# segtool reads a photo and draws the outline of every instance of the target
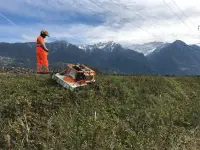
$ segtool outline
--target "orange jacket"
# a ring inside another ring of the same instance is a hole
[[[37,39],[36,47],[37,46],[38,47],[42,47],[42,44],[40,44],[44,42],[44,38],[41,36],[40,35]]]
[[[41,36],[40,35],[37,39],[37,43],[36,44],[37,48],[45,50],[47,52],[48,52],[48,48],[47,50],[45,43],[44,45],[44,38]]]

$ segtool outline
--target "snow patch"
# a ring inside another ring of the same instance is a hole
[[[146,56],[152,53],[158,48],[163,46],[164,45],[166,44],[162,42],[151,42],[149,43],[142,44],[140,45],[141,44],[136,44],[129,47],[128,48],[132,50],[134,50],[140,53],[142,53]]]
[[[146,56],[152,53],[156,50],[156,47],[151,50],[147,51],[144,55]]]
[[[95,49],[99,49],[104,51],[111,52],[118,46],[122,46],[121,45],[113,42],[114,41],[111,41],[107,42],[100,42],[95,44],[89,45],[77,45],[79,48],[85,51],[89,51],[87,50],[92,51]]]

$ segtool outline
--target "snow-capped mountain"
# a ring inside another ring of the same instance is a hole
[[[163,48],[166,44],[167,43],[159,42],[149,42],[151,43],[140,44],[142,45],[138,44],[132,45],[126,48],[131,49],[144,54],[146,56],[150,54],[156,50],[157,49]]]
[[[85,52],[91,52],[95,50],[101,50],[105,52],[113,52],[113,50],[126,50],[130,49],[136,51],[140,53],[142,53],[146,56],[147,56],[160,49],[164,48],[168,43],[158,42],[153,42],[142,44],[135,44],[127,47],[125,46],[120,45],[119,43],[115,43],[114,41],[110,41],[106,42],[101,42],[92,44],[84,45],[73,45],[80,49],[84,51]],[[54,49],[56,50],[58,48],[70,47],[74,44],[72,44],[66,41],[62,41],[62,40],[60,41],[55,41],[51,43],[53,43],[55,47]]]
[[[162,74],[167,74],[186,75],[199,75],[200,73],[200,47],[199,47],[196,45],[188,45],[184,42],[180,40],[177,40],[161,49],[158,49],[152,53],[153,54],[147,56],[148,60],[152,64],[150,65],[155,67],[153,68]]]
[[[70,43],[66,41],[57,41],[45,44],[49,50],[49,59],[52,64],[50,65],[60,66],[60,63],[80,63],[87,64],[91,67],[110,72],[138,74],[160,74],[167,75],[171,74],[180,75],[200,75],[200,47],[196,45],[188,45],[182,41],[178,40],[172,43],[162,43],[156,42],[148,43],[141,45],[135,45],[132,50],[122,46],[112,41],[103,43],[99,43],[91,45],[75,45]],[[24,67],[35,68],[35,43],[29,43],[33,47],[29,47],[27,43],[0,43],[0,66],[20,66]],[[89,54],[86,50],[90,50]],[[143,53],[148,56],[145,57]]]
[[[88,51],[92,51],[96,49],[100,49],[107,52],[112,52],[115,48],[119,47],[121,48],[123,47],[119,44],[112,41],[108,41],[110,42],[100,42],[95,44],[89,45],[77,45],[77,47],[83,50]]]

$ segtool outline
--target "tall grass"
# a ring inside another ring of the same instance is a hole
[[[179,77],[123,76],[99,75],[97,78],[99,89],[89,86],[73,91],[66,90],[59,86],[46,75],[6,75],[0,75],[0,149],[34,149],[40,150],[88,149],[93,149],[97,150],[108,149],[113,149],[158,150],[162,150],[167,149],[172,150],[181,150],[185,149],[190,150],[200,149],[200,134],[199,130],[200,116],[200,77]]]

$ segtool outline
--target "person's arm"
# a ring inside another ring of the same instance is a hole
[[[45,51],[49,51],[46,47],[45,43],[43,42],[41,42],[41,44]]]

